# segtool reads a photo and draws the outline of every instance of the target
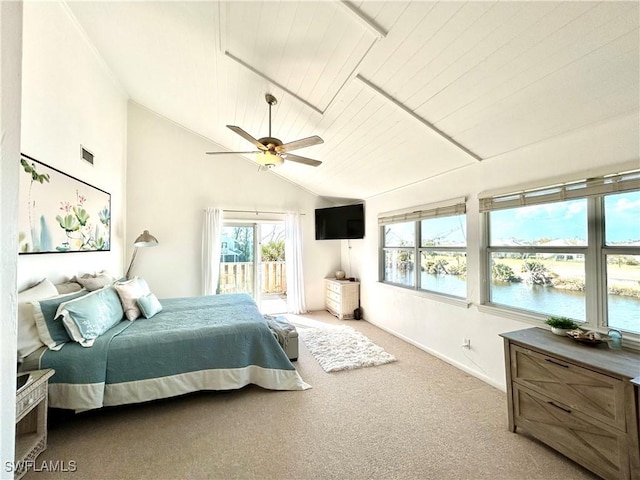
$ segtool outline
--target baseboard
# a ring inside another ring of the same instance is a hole
[[[369,323],[385,331],[390,334],[395,336],[420,349],[433,356],[438,358],[455,367],[473,376],[497,389],[506,393],[506,386],[496,382],[492,379],[482,373],[472,369],[465,365],[421,344],[410,338],[386,326],[364,319]]]

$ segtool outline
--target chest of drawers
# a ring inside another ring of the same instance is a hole
[[[631,381],[640,371],[640,353],[609,350],[604,344],[598,347],[583,346],[566,337],[560,337],[540,328],[533,328],[500,335],[504,338],[509,424],[511,432],[522,429],[603,478],[640,480],[640,459],[638,407],[638,387]]]
[[[353,282],[346,280],[325,279],[325,302],[326,310],[340,319],[350,319],[354,318],[354,310],[359,307],[359,282]]]

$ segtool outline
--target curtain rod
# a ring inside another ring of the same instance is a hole
[[[224,213],[228,212],[233,213],[255,213],[256,215],[261,214],[273,214],[284,215],[288,212],[263,211],[255,210],[242,210],[226,209],[222,209]],[[299,213],[299,215],[307,215],[304,213]]]

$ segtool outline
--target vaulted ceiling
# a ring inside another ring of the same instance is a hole
[[[269,127],[265,93],[272,93],[279,101],[273,108],[272,135],[286,142],[313,135],[322,136],[324,144],[292,152],[324,162],[318,168],[288,162],[272,171],[322,196],[364,199],[452,170],[514,152],[525,147],[620,117],[638,123],[640,87],[639,2],[548,2],[358,1],[98,2],[67,2],[70,11],[130,99],[231,151],[251,151],[252,145],[225,126],[237,125],[256,138],[267,136]],[[205,156],[180,161],[236,162],[251,161],[251,156]]]

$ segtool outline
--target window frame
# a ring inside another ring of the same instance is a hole
[[[468,240],[463,247],[443,246],[422,246],[422,221],[432,218],[440,218],[460,215],[464,215],[465,228],[467,224],[466,197],[460,198],[419,207],[415,207],[399,212],[392,212],[380,215],[378,219],[379,229],[379,239],[378,243],[379,257],[379,266],[378,279],[380,283],[401,288],[422,294],[435,299],[444,300],[451,303],[469,305],[468,298],[468,279],[465,277],[466,291],[464,297],[433,290],[422,288],[420,275],[421,271],[421,261],[423,252],[435,251],[440,252],[448,251],[464,253],[465,261],[468,257]],[[386,280],[386,253],[392,251],[410,251],[413,255],[413,285],[407,285]],[[414,246],[386,246],[385,239],[385,226],[400,223],[413,223],[414,229]]]
[[[640,255],[640,246],[609,246],[605,244],[605,197],[613,194],[640,191],[640,171],[637,167],[620,174],[592,177],[587,180],[534,188],[513,193],[496,195],[480,194],[480,223],[481,227],[480,258],[481,272],[480,309],[503,315],[515,319],[529,321],[536,324],[542,323],[549,315],[539,312],[491,302],[491,294],[492,274],[491,270],[492,254],[497,252],[532,253],[575,253],[584,255],[585,268],[585,322],[580,324],[584,328],[605,333],[610,328],[617,328],[608,324],[607,255]],[[587,206],[587,246],[533,247],[491,246],[490,241],[491,226],[490,213],[501,208],[491,208],[499,204],[501,197],[506,198],[510,208],[585,198]],[[533,197],[526,201],[524,197],[530,192],[552,191],[556,191],[550,200],[537,202]],[[623,330],[624,336],[636,344],[640,339],[640,333]],[[563,198],[567,184],[573,190],[568,198]],[[576,194],[580,187],[584,189],[582,196]],[[514,204],[520,195],[520,205]],[[617,180],[621,180],[618,186],[613,186]]]

